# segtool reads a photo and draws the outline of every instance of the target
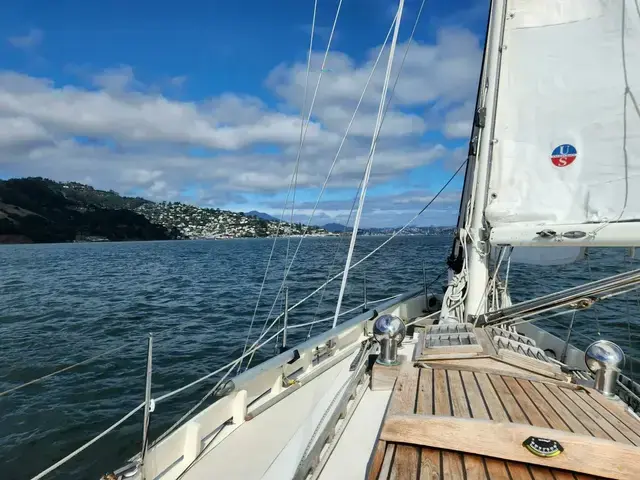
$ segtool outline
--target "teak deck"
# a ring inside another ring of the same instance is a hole
[[[420,480],[433,479],[522,479],[587,480],[598,478],[640,479],[640,422],[621,407],[594,390],[552,380],[540,379],[523,370],[523,375],[489,373],[486,367],[466,370],[458,365],[452,368],[440,365],[433,369],[426,365],[420,368],[409,363],[404,365],[396,382],[377,443],[372,454],[368,470],[368,479]],[[564,451],[555,457],[540,457],[528,451],[521,443],[530,436],[555,439],[564,447]]]

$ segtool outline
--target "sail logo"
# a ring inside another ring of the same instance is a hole
[[[564,144],[558,146],[553,150],[550,158],[554,166],[559,167],[565,167],[570,165],[575,160],[577,156],[577,152],[576,148],[572,145],[568,144]]]

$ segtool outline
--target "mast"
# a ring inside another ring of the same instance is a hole
[[[474,117],[472,129],[470,136],[462,193],[460,201],[458,219],[456,226],[456,231],[450,255],[447,260],[447,265],[449,268],[449,281],[453,275],[461,273],[463,267],[464,257],[464,249],[462,248],[460,232],[466,225],[468,212],[467,209],[474,186],[473,182],[474,178],[479,134],[482,126],[482,120],[480,113],[486,69],[487,51],[484,47],[481,64],[481,70],[479,74],[476,97],[476,102],[474,108]],[[490,19],[488,14],[485,32],[485,43],[488,38]]]
[[[467,253],[468,278],[465,306],[465,317],[482,313],[486,311],[486,286],[489,278],[488,269],[488,257],[490,249],[484,222],[484,212],[486,205],[489,176],[489,166],[492,154],[494,141],[494,129],[500,69],[500,61],[506,10],[506,0],[493,0],[491,4],[488,34],[486,42],[486,75],[483,81],[484,96],[481,109],[484,114],[484,127],[480,130],[479,143],[479,149],[475,167],[475,184],[472,193],[472,199],[470,225],[467,234],[471,241]]]

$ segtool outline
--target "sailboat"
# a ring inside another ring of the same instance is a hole
[[[513,302],[508,292],[510,262],[557,265],[580,261],[588,248],[640,246],[640,188],[634,187],[640,177],[640,7],[637,0],[492,0],[458,223],[444,294],[429,293],[424,287],[385,301],[343,322],[338,321],[341,306],[382,118],[404,0],[400,0],[394,23],[385,86],[360,199],[332,327],[294,346],[286,345],[288,301],[285,309],[282,353],[243,372],[238,365],[275,336],[265,336],[244,351],[243,357],[191,384],[156,398],[151,396],[152,344],[150,340],[146,397],[125,419],[143,411],[142,451],[103,479],[183,480],[332,479],[639,479],[640,469],[640,386],[624,374],[625,354],[621,346],[599,337],[583,351],[570,343],[574,322],[566,321],[567,337],[556,337],[532,322],[542,317],[588,309],[597,303],[640,287],[640,270],[630,271],[521,302]],[[149,440],[148,425],[162,401],[212,377],[220,379],[206,397],[158,439]],[[100,439],[103,433],[35,478],[41,478]]]

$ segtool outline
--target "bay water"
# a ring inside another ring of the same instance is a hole
[[[210,241],[95,243],[0,246],[0,392],[124,344],[124,349],[0,397],[0,479],[27,480],[97,435],[144,400],[145,368],[148,333],[154,333],[152,395],[156,397],[192,381],[228,363],[242,354],[274,239],[237,239]],[[369,302],[419,288],[423,285],[423,264],[431,292],[443,292],[445,260],[452,244],[449,237],[399,236],[351,272],[342,311],[361,305],[365,272]],[[267,318],[273,319],[283,310],[283,294],[277,298],[286,264],[296,255],[287,280],[291,305],[300,300],[342,269],[348,244],[343,237],[306,238],[298,249],[299,237],[276,242],[250,338],[252,342],[260,334]],[[589,262],[549,267],[511,266],[508,286],[515,302],[638,267],[619,249],[591,251]],[[633,375],[634,359],[640,357],[638,339],[639,296],[636,292],[607,301],[577,315],[572,342],[583,349],[593,339],[605,338],[618,342],[628,354],[627,372]],[[126,459],[140,450],[142,434],[141,413],[47,477],[93,479],[122,465]],[[151,434],[153,440],[190,408],[216,383],[216,377],[159,405],[152,415]],[[290,326],[329,316],[334,312],[340,278],[289,314]],[[358,239],[354,262],[389,238],[373,236]],[[290,345],[330,327],[331,321],[313,327],[296,329],[288,336]],[[539,325],[564,338],[570,316],[540,321]],[[259,352],[252,365],[276,354],[273,342]]]

